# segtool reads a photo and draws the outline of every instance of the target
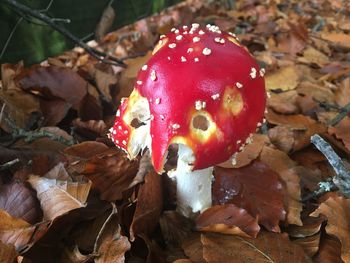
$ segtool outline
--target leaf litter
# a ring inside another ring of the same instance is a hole
[[[320,134],[330,143],[345,163],[349,164],[350,142],[350,85],[349,41],[350,26],[349,5],[346,1],[328,0],[306,1],[235,1],[234,9],[226,0],[219,5],[214,1],[187,0],[156,15],[144,19],[105,35],[109,20],[98,33],[98,40],[95,45],[117,57],[126,59],[127,69],[101,64],[78,47],[26,69],[21,61],[15,65],[5,64],[1,65],[0,100],[0,168],[0,262],[20,262],[25,259],[34,262],[233,262],[350,262],[349,249],[349,200],[338,191],[303,202],[303,198],[318,188],[318,183],[334,177],[334,172],[324,156],[311,145],[310,136]],[[193,219],[184,218],[175,211],[176,200],[173,182],[153,172],[147,156],[131,161],[107,139],[107,135],[121,98],[129,95],[133,88],[137,72],[147,60],[160,34],[168,33],[172,27],[195,22],[202,24],[212,23],[236,34],[266,70],[266,88],[270,92],[266,116],[267,122],[253,137],[253,142],[237,155],[237,163],[225,162],[215,168],[213,190],[213,206]]]

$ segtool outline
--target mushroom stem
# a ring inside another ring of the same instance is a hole
[[[187,146],[179,144],[177,167],[176,169],[168,173],[169,176],[176,179],[177,195],[177,208],[178,212],[187,217],[191,217],[195,212],[201,212],[208,208],[212,205],[212,197],[211,188],[213,176],[213,166],[205,169],[192,171],[192,166],[190,165],[193,161],[194,158],[193,153]]]

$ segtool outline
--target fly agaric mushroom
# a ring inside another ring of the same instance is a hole
[[[263,76],[264,72],[258,65],[245,47],[241,45],[235,35],[220,31],[219,27],[209,25],[203,29],[196,23],[191,27],[184,26],[178,29],[172,29],[170,33],[161,37],[149,60],[139,72],[134,89],[129,98],[123,99],[116,116],[115,124],[111,129],[111,139],[120,148],[127,152],[130,158],[134,158],[141,151],[147,147],[150,151],[154,168],[159,173],[163,172],[169,148],[174,145],[178,146],[177,168],[167,173],[176,179],[177,189],[177,208],[183,215],[187,216],[210,207],[212,202],[211,189],[213,166],[227,160],[241,150],[250,141],[251,135],[261,124],[265,110],[266,96]]]

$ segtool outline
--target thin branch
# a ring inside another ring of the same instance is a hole
[[[339,114],[336,116],[331,120],[330,119],[329,125],[333,126],[337,125],[340,121],[348,115],[350,114],[350,103],[348,103],[348,104],[341,108]]]
[[[328,142],[325,141],[322,137],[316,134],[311,137],[311,141],[319,151],[321,151],[328,161],[334,170],[336,175],[328,181],[322,182],[319,183],[319,189],[315,191],[302,200],[306,201],[314,197],[317,197],[327,192],[336,190],[337,188],[345,197],[350,197],[350,173],[342,160],[336,153]]]
[[[1,165],[0,166],[0,171],[2,171],[6,170],[10,168],[16,164],[20,161],[17,157],[16,159],[12,160]]]
[[[2,58],[9,44],[11,39],[12,39],[13,35],[20,24],[23,20],[24,18],[22,17],[20,18],[19,18],[12,30],[5,43],[0,54],[0,59]]]
[[[44,22],[63,35],[73,42],[82,47],[88,54],[102,62],[122,67],[126,67],[126,64],[122,61],[112,56],[109,56],[103,52],[100,51],[89,46],[78,38],[76,37],[70,32],[62,26],[56,23],[53,19],[42,13],[38,11],[32,9],[14,0],[2,0],[16,10],[18,10],[23,13],[27,14],[39,20]]]

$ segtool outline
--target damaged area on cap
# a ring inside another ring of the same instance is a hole
[[[123,99],[116,116],[114,127],[110,131],[110,137],[117,147],[125,151],[131,160],[147,147],[150,148],[152,139],[150,135],[150,125],[151,117],[148,100],[140,95],[136,88],[135,88],[129,98]]]

